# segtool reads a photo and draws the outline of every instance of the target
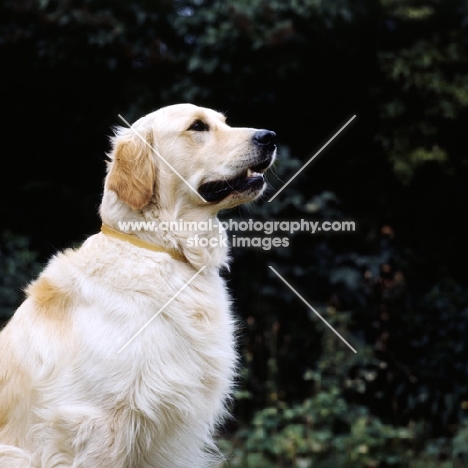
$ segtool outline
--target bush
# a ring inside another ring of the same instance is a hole
[[[13,313],[23,300],[23,289],[32,278],[36,276],[40,269],[37,253],[29,249],[29,242],[27,238],[23,236],[16,236],[9,232],[3,232],[0,236],[0,321],[6,321]]]

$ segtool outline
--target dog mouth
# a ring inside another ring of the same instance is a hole
[[[234,193],[238,194],[248,192],[256,192],[262,189],[265,185],[264,172],[270,165],[273,159],[269,158],[259,164],[248,168],[237,177],[227,180],[221,180],[206,182],[199,187],[198,191],[203,198],[208,202],[219,202]]]

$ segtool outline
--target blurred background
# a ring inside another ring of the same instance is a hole
[[[164,105],[187,102],[214,108],[227,114],[229,124],[274,129],[279,139],[279,159],[269,178],[271,188],[259,203],[222,215],[261,220],[354,220],[358,229],[353,233],[296,234],[287,249],[234,248],[232,270],[226,275],[242,325],[239,335],[242,369],[232,410],[234,416],[221,431],[221,444],[232,468],[468,467],[468,250],[465,243],[468,236],[468,160],[466,156],[468,117],[468,0],[437,0],[135,0],[127,3],[108,0],[1,0],[0,5],[0,77],[3,149],[0,176],[0,318],[5,322],[23,298],[22,288],[58,249],[79,244],[100,228],[98,211],[112,126],[120,125],[119,113],[131,121]],[[267,267],[272,265],[359,351],[354,355]],[[266,201],[355,113],[357,117],[271,204]]]

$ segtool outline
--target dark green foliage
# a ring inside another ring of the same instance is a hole
[[[38,257],[37,253],[30,250],[28,239],[24,237],[13,236],[10,232],[3,232],[0,236],[0,324],[8,319],[24,299],[23,288],[36,276],[40,269],[40,265],[37,263]]]

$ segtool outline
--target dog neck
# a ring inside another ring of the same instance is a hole
[[[146,245],[155,246],[156,249],[166,249],[185,259],[187,263],[197,270],[204,266],[208,269],[229,268],[229,249],[227,245],[226,232],[220,226],[215,213],[209,214],[192,210],[184,212],[181,207],[175,206],[170,209],[162,209],[155,205],[150,205],[142,210],[134,210],[119,200],[114,191],[105,191],[100,211],[103,224],[137,242],[141,241]],[[181,222],[196,222],[198,229],[185,229]],[[155,250],[152,246],[150,250]]]
[[[129,234],[124,233],[116,230],[109,226],[103,224],[101,227],[101,232],[108,236],[114,237],[131,244],[141,248],[156,252],[160,252],[169,254],[173,259],[185,262],[187,262],[187,260],[183,254],[178,250],[164,247],[150,243]]]

